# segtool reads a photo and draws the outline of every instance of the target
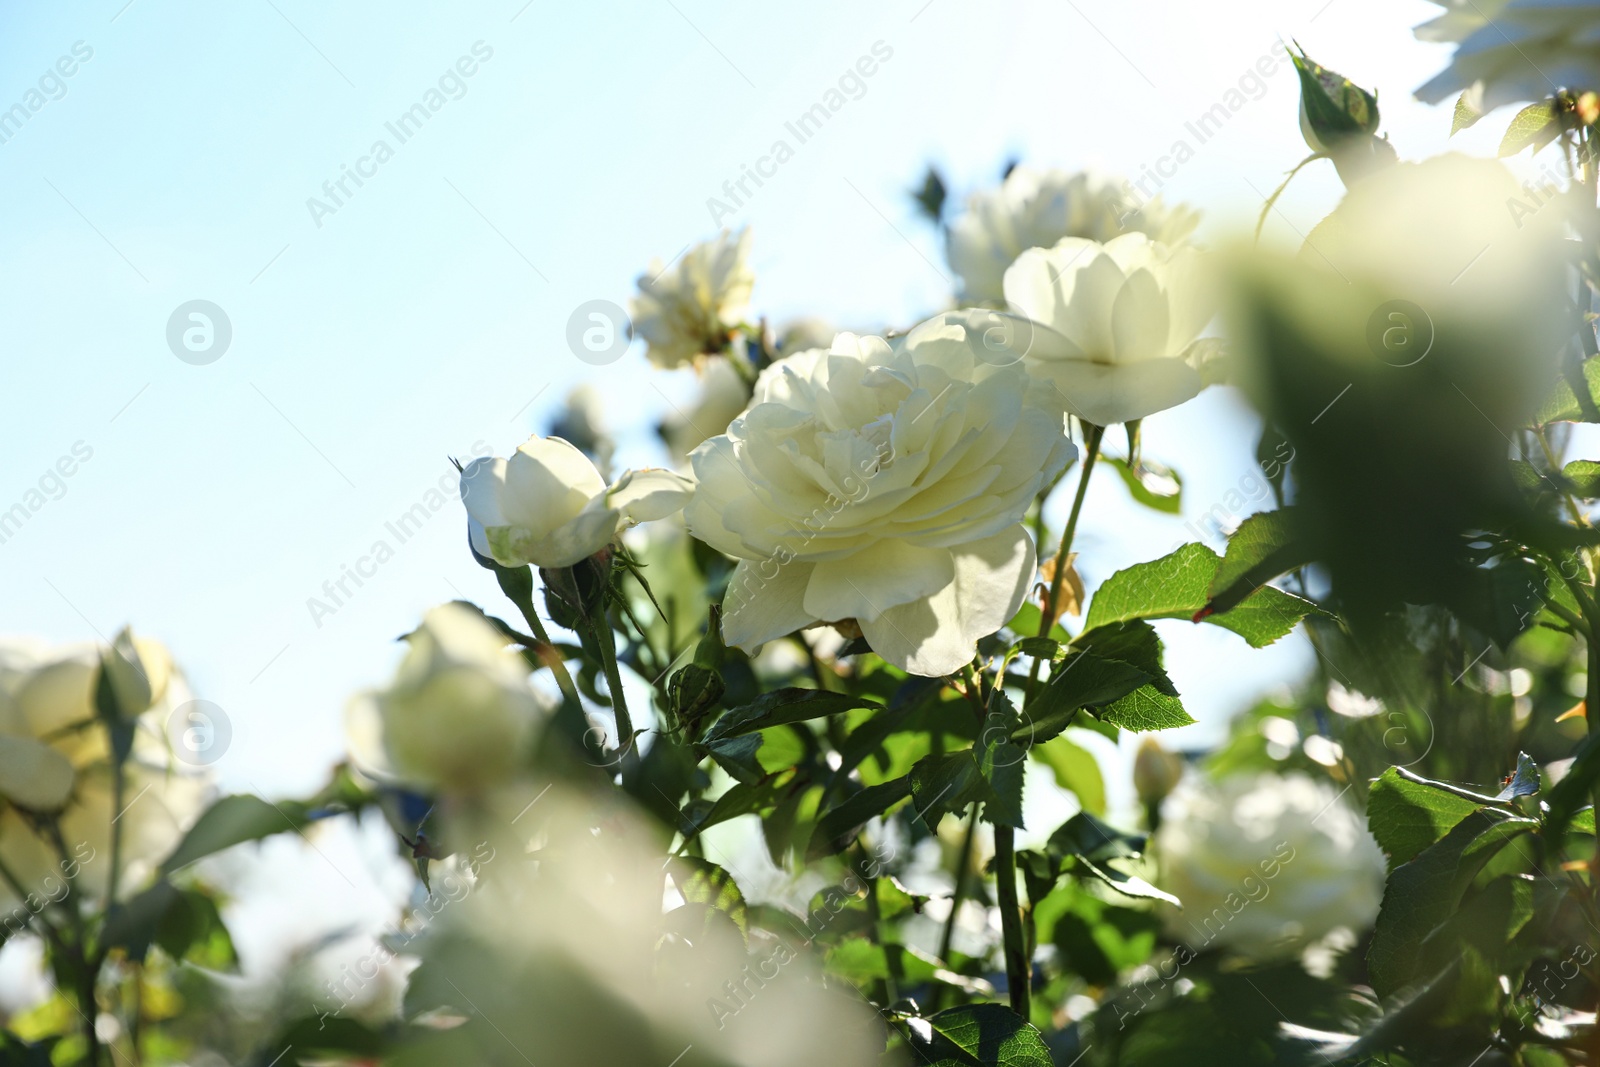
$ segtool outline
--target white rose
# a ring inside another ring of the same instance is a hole
[[[631,300],[629,310],[634,333],[647,342],[647,358],[658,367],[670,369],[693,361],[697,356],[719,352],[725,347],[730,329],[743,323],[749,316],[749,302],[755,278],[748,265],[750,231],[744,230],[735,238],[726,230],[710,241],[697,244],[665,268],[655,259],[637,281],[640,294]]]
[[[961,298],[970,303],[998,304],[1003,298],[1003,275],[1017,257],[1030,248],[1053,246],[1064,237],[1079,237],[1104,242],[1126,232],[1143,232],[1162,242],[1176,242],[1188,236],[1199,221],[1198,213],[1182,205],[1168,207],[1157,197],[1136,208],[1125,184],[1102,175],[1054,170],[1039,172],[1017,165],[998,189],[976,192],[969,198],[966,213],[952,222],[947,233],[947,260],[961,279]]]
[[[968,311],[941,315],[893,341],[841,333],[829,351],[811,350],[781,360],[763,372],[747,412],[690,456],[699,485],[684,517],[693,535],[739,560],[725,596],[723,637],[747,650],[811,624],[853,620],[879,656],[912,673],[935,677],[957,670],[973,657],[976,639],[994,632],[1017,611],[1035,576],[1035,548],[1021,521],[1036,494],[1062,471],[1075,453],[1049,390],[1030,380],[1016,351],[985,345],[1003,333],[993,312]]]
[[[1233,777],[1219,784],[1189,780],[1168,798],[1154,844],[1163,880],[1158,883],[1182,901],[1183,909],[1162,905],[1167,934],[1192,949],[1225,948],[1261,961],[1287,958],[1338,929],[1364,931],[1377,917],[1385,878],[1386,860],[1360,814],[1344,804],[1334,787],[1301,774]]]
[[[1200,365],[1214,347],[1199,336],[1215,313],[1211,290],[1202,277],[1201,255],[1190,245],[1164,246],[1137,232],[1103,243],[1068,237],[1050,248],[1025,251],[1005,274],[1004,289],[1009,309],[1046,329],[1032,329],[1026,346],[1029,370],[1055,384],[1069,412],[1097,426],[1136,420],[1193,399],[1206,384]]]
[[[1456,93],[1472,90],[1479,111],[1487,111],[1511,103],[1548,99],[1560,88],[1577,91],[1600,89],[1600,4],[1549,0],[1431,0],[1446,10],[1441,16],[1416,28],[1419,40],[1459,44],[1450,66],[1416,91],[1417,98],[1435,104]]]
[[[356,697],[347,709],[347,728],[357,763],[381,777],[392,777],[418,787],[473,794],[510,778],[525,765],[536,727],[546,715],[547,705],[528,684],[529,665],[480,614],[453,602],[429,610],[420,626],[407,637],[408,648],[388,688]]]
[[[142,888],[142,881],[169,854],[198,815],[211,790],[209,777],[172,764],[164,736],[168,718],[190,695],[164,646],[124,630],[107,650],[88,646],[53,649],[9,643],[0,653],[0,765],[5,779],[0,791],[15,804],[57,817],[67,853],[65,857],[9,805],[0,814],[0,856],[27,889],[59,899],[68,880],[91,898],[103,894],[110,872],[110,839],[114,820],[122,835],[121,887],[125,896]],[[145,706],[125,770],[124,795],[119,809],[113,793],[110,740],[96,712],[95,695],[102,656],[112,657],[112,685],[125,706]],[[11,887],[0,885],[0,901],[15,902]]]
[[[462,470],[460,490],[469,517],[473,546],[480,555],[490,556],[503,566],[569,567],[608,546],[620,531],[640,522],[663,518],[683,508],[694,484],[681,475],[658,469],[627,471],[609,488],[592,461],[574,446],[559,438],[533,436],[523,443],[509,460],[493,457],[478,458]]]

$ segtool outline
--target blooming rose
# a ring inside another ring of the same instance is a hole
[[[1031,380],[990,312],[970,311],[941,315],[893,341],[841,333],[829,351],[811,350],[780,360],[762,374],[747,412],[690,456],[699,487],[684,516],[692,534],[740,561],[730,581],[722,614],[724,639],[747,650],[817,622],[854,622],[879,656],[913,673],[936,677],[956,670],[972,658],[976,639],[995,631],[1015,614],[1035,577],[1035,548],[1021,521],[1036,493],[1059,474],[1075,453],[1049,390]]]
[[[1135,208],[1131,194],[1111,179],[1100,175],[1052,170],[1037,172],[1019,165],[1013,168],[999,189],[974,193],[968,200],[967,212],[948,226],[947,259],[961,280],[962,299],[970,303],[998,304],[1003,298],[1003,275],[1020,254],[1032,247],[1049,247],[1068,236],[1105,241],[1125,232],[1138,231],[1164,242],[1178,242],[1194,230],[1200,215],[1183,205],[1168,207],[1157,197]]]
[[[1576,91],[1600,89],[1600,4],[1544,0],[1432,0],[1446,11],[1439,17],[1416,28],[1415,35],[1423,41],[1459,44],[1450,66],[1415,92],[1420,100],[1435,104],[1458,92],[1471,91],[1478,111],[1487,111],[1508,103],[1543,100],[1552,96],[1558,87]]]
[[[696,245],[664,269],[656,259],[638,279],[639,295],[629,302],[634,333],[647,341],[647,358],[658,367],[671,369],[688,363],[697,356],[722,351],[730,329],[747,319],[754,277],[747,263],[751,233],[745,229],[735,238],[726,230],[713,240]]]
[[[1065,238],[1051,248],[1025,251],[1005,274],[1004,290],[1009,308],[1045,329],[1032,329],[1027,350],[1029,370],[1054,383],[1071,413],[1099,427],[1138,419],[1192,399],[1206,384],[1201,368],[1215,346],[1199,337],[1215,311],[1209,287],[1202,282],[1200,253],[1187,244],[1168,246],[1131,232],[1102,244],[1080,238]]]
[[[528,684],[529,665],[480,614],[454,602],[430,609],[421,625],[407,637],[408,648],[388,688],[356,697],[347,711],[347,726],[358,762],[367,769],[425,789],[472,793],[506,780],[525,764],[536,725],[543,719],[547,706]]]
[[[658,469],[627,471],[609,488],[592,461],[573,445],[559,438],[533,436],[523,443],[509,460],[492,457],[477,458],[462,471],[460,486],[475,550],[509,568],[533,564],[545,569],[571,566],[609,545],[620,531],[639,522],[662,518],[681,509],[689,497],[693,483],[681,475]]]
[[[1338,790],[1302,774],[1233,777],[1220,783],[1188,781],[1168,798],[1154,845],[1163,880],[1158,884],[1181,899],[1184,908],[1162,907],[1167,934],[1195,950],[1223,947],[1260,961],[1286,958],[1340,928],[1361,932],[1372,923],[1379,911],[1387,863],[1358,813],[1341,802]]]
[[[0,644],[0,794],[17,806],[57,817],[68,855],[64,856],[9,804],[0,813],[0,857],[28,890],[59,901],[69,881],[90,898],[103,894],[110,870],[110,841],[114,819],[122,837],[121,886],[128,895],[142,888],[140,880],[169,854],[198,813],[209,790],[209,779],[172,763],[164,737],[168,716],[190,696],[163,645],[123,630],[108,650],[89,646],[57,648],[12,640]],[[120,808],[114,801],[111,745],[94,701],[104,655],[112,687],[123,710],[136,709],[140,720],[131,755],[124,766],[125,786]],[[0,884],[0,902],[14,903],[11,887]]]

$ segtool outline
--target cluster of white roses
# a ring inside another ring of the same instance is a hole
[[[1121,194],[1105,179],[1014,169],[997,195],[980,194],[950,232],[950,256],[969,302],[1005,300],[1006,309],[947,312],[896,337],[843,334],[802,350],[785,343],[751,386],[736,362],[757,369],[730,341],[744,327],[752,280],[747,264],[749,234],[724,234],[641,278],[632,314],[653,363],[666,368],[694,362],[717,388],[698,413],[716,424],[704,431],[691,416],[677,434],[701,439],[688,458],[694,480],[663,470],[629,471],[608,487],[587,457],[560,439],[533,437],[508,460],[480,458],[463,471],[462,492],[478,552],[507,567],[564,568],[605,549],[624,528],[681,511],[691,534],[739,561],[724,604],[724,637],[747,651],[800,628],[828,622],[865,636],[875,651],[904,670],[930,676],[952,673],[971,660],[976,642],[1014,616],[1036,576],[1036,550],[1021,521],[1034,499],[1075,457],[1064,415],[1098,426],[1139,419],[1196,396],[1213,346],[1199,338],[1215,309],[1194,248],[1183,242],[1197,216],[1152,204],[1129,216]]]
[[[91,899],[105,892],[111,873],[111,838],[114,822],[121,835],[120,895],[142,888],[139,881],[170,853],[199,812],[210,790],[209,779],[172,762],[165,730],[170,713],[189,697],[165,647],[124,630],[106,650],[91,645],[54,648],[13,640],[0,644],[0,792],[6,802],[0,812],[0,861],[7,873],[0,895],[6,908],[20,904],[18,890],[59,901],[69,882]],[[133,750],[126,762],[122,805],[118,811],[113,782],[113,755],[108,731],[97,713],[96,689],[103,664],[119,708],[136,717]]]

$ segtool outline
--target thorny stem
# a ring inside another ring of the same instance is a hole
[[[619,749],[628,747],[634,734],[633,725],[629,714],[617,660],[615,638],[606,615],[603,610],[590,619],[597,645],[600,650],[602,663],[615,715]]]
[[[541,658],[551,670],[564,697],[576,707],[582,706],[576,686],[559,652],[555,650],[549,635],[534,606],[531,595],[517,592],[502,583],[502,589],[523,616],[534,636],[547,651]]]

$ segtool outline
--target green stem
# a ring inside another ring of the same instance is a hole
[[[110,830],[110,868],[108,874],[104,911],[108,916],[115,905],[119,886],[122,846],[122,827],[120,821],[126,789],[125,760],[113,759],[112,808],[115,813]]]
[[[1041,607],[1041,618],[1038,636],[1047,636],[1056,622],[1056,607],[1067,566],[1067,561],[1081,514],[1091,476],[1098,459],[1105,428],[1087,424],[1084,454],[1078,484],[1069,516],[1054,559],[1054,569],[1046,598]],[[1031,664],[1026,696],[1031,698],[1037,684],[1042,662],[1036,656]]]
[[[951,959],[955,929],[960,908],[964,902],[975,845],[975,840],[978,823],[976,802],[969,807],[968,818],[957,861],[950,913],[945,922],[940,941],[939,960],[947,968],[954,970]],[[930,1012],[937,1011],[941,1004],[945,990],[943,984],[935,984],[931,995]]]
[[[617,660],[614,634],[611,629],[609,619],[603,610],[589,620],[593,635],[600,650],[603,667],[615,715],[619,750],[629,744],[634,732],[632,721],[629,714]]]
[[[549,651],[542,657],[551,670],[565,698],[581,709],[581,699],[575,684],[560,655],[555,649],[548,633],[534,606],[531,593],[531,585],[525,590],[508,582],[502,577],[500,583],[503,592],[519,610],[535,638]]]
[[[1014,829],[1008,826],[995,825],[994,829],[997,900],[1001,913],[1008,990],[1011,1009],[1025,1021],[1030,1018],[1031,976],[1016,885],[1016,868],[1014,848]]]

